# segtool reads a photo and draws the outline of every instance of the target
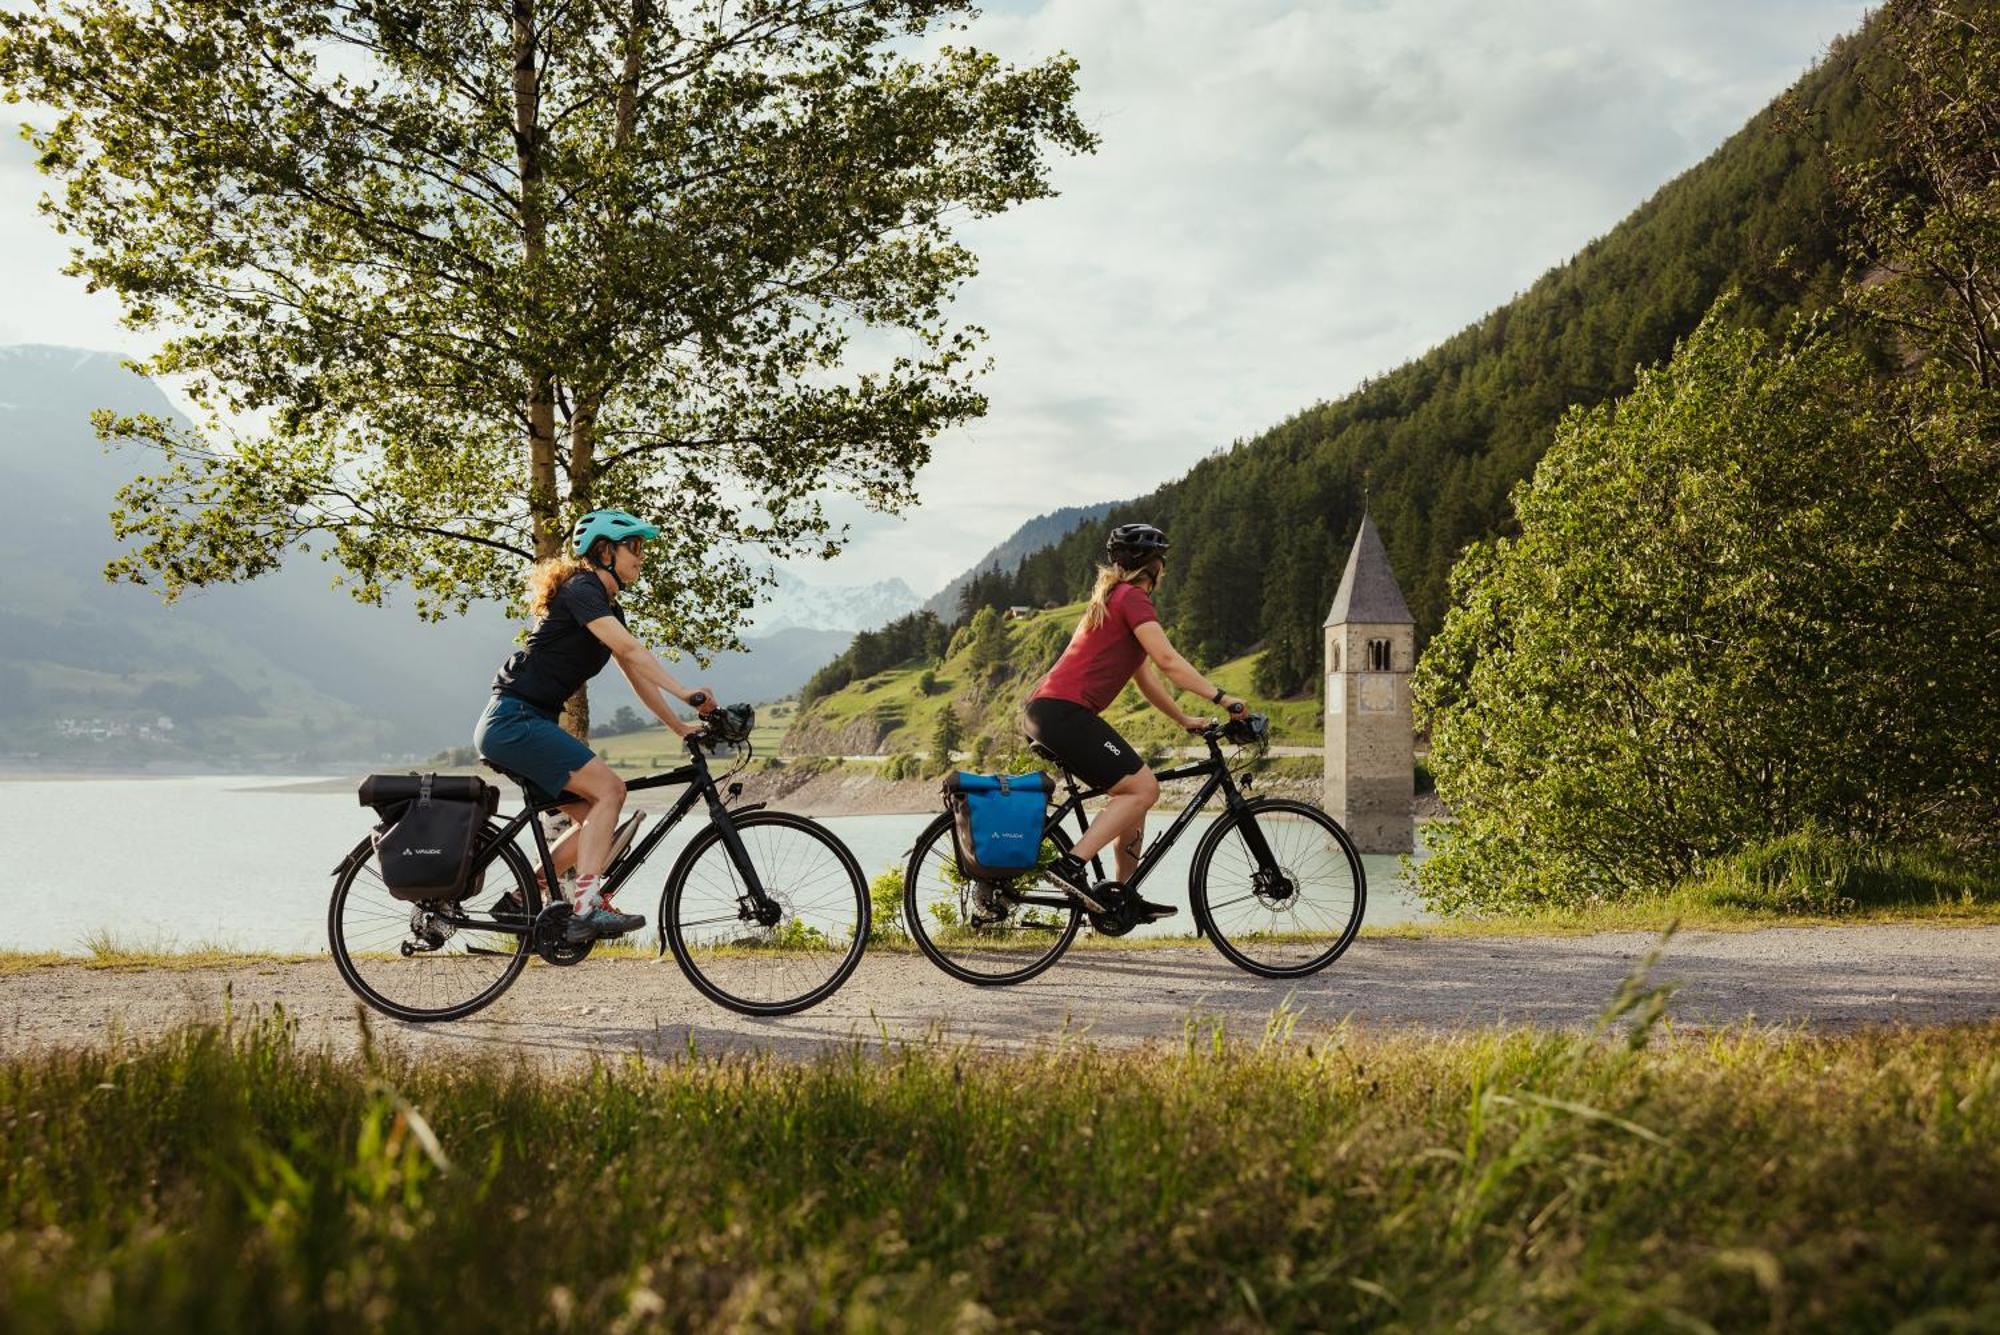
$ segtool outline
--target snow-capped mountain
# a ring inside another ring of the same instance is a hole
[[[793,628],[852,632],[879,627],[916,609],[922,600],[901,578],[895,578],[864,585],[815,585],[779,567],[774,588],[769,590],[754,615],[754,632],[761,636]]]

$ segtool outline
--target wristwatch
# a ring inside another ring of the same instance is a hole
[[[1220,704],[1224,698],[1226,693],[1222,687],[1218,686],[1210,698],[1212,703]]]

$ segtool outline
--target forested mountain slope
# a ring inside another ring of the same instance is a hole
[[[1199,662],[1221,662],[1262,644],[1260,690],[1274,694],[1309,689],[1318,676],[1319,630],[1364,505],[1373,511],[1425,640],[1443,618],[1449,570],[1469,540],[1505,529],[1509,488],[1533,470],[1565,409],[1604,402],[1630,390],[1636,367],[1661,363],[1725,289],[1741,290],[1734,318],[1767,330],[1833,298],[1842,272],[1842,230],[1832,191],[1830,161],[1867,150],[1875,138],[1874,115],[1861,82],[1878,39],[1867,29],[1835,45],[1819,65],[1700,164],[1668,184],[1612,231],[1539,279],[1530,289],[1426,354],[1333,401],[1320,404],[1196,466],[1189,474],[1080,527],[1059,543],[1029,556],[1011,581],[980,581],[990,604],[1068,602],[1085,589],[1105,525],[1139,518],[1168,528],[1176,554],[1160,605],[1175,642]]]
[[[980,577],[994,570],[1011,575],[1027,556],[1057,542],[1079,527],[1099,522],[1118,502],[1107,501],[1089,505],[1063,507],[1029,520],[972,566],[923,603],[921,608],[949,622],[959,618],[961,596]]]

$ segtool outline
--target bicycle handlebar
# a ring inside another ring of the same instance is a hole
[[[1203,732],[1204,739],[1213,742],[1224,741],[1246,745],[1260,745],[1268,742],[1269,720],[1265,715],[1239,712],[1226,722],[1209,725]]]
[[[706,717],[702,729],[693,736],[709,745],[739,744],[748,740],[757,723],[754,707],[746,704],[719,707]]]

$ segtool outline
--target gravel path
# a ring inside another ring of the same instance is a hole
[[[979,989],[953,982],[914,953],[872,953],[839,995],[804,1015],[764,1021],[738,1016],[701,1000],[670,961],[594,960],[568,971],[533,965],[502,1000],[472,1020],[412,1027],[370,1015],[374,1033],[431,1049],[450,1048],[558,1062],[635,1052],[656,1056],[760,1049],[797,1057],[852,1043],[944,1037],[1003,1048],[1076,1038],[1112,1046],[1182,1038],[1189,1020],[1220,1019],[1228,1034],[1255,1038],[1288,996],[1302,1033],[1340,1023],[1444,1029],[1506,1023],[1585,1027],[1654,942],[1645,934],[1552,938],[1362,939],[1329,971],[1298,984],[1274,983],[1239,972],[1206,947],[1076,951],[1041,978],[1010,989]],[[1653,978],[1680,984],[1669,1011],[1682,1028],[1751,1020],[1838,1028],[1869,1024],[1920,1024],[2000,1017],[2000,927],[1869,926],[1682,933],[1671,942]],[[0,1053],[158,1031],[188,1018],[219,1016],[226,988],[238,1014],[282,1002],[309,1042],[352,1048],[361,1034],[354,1000],[328,960],[292,963],[247,960],[237,966],[188,970],[114,970],[64,966],[0,975]]]

